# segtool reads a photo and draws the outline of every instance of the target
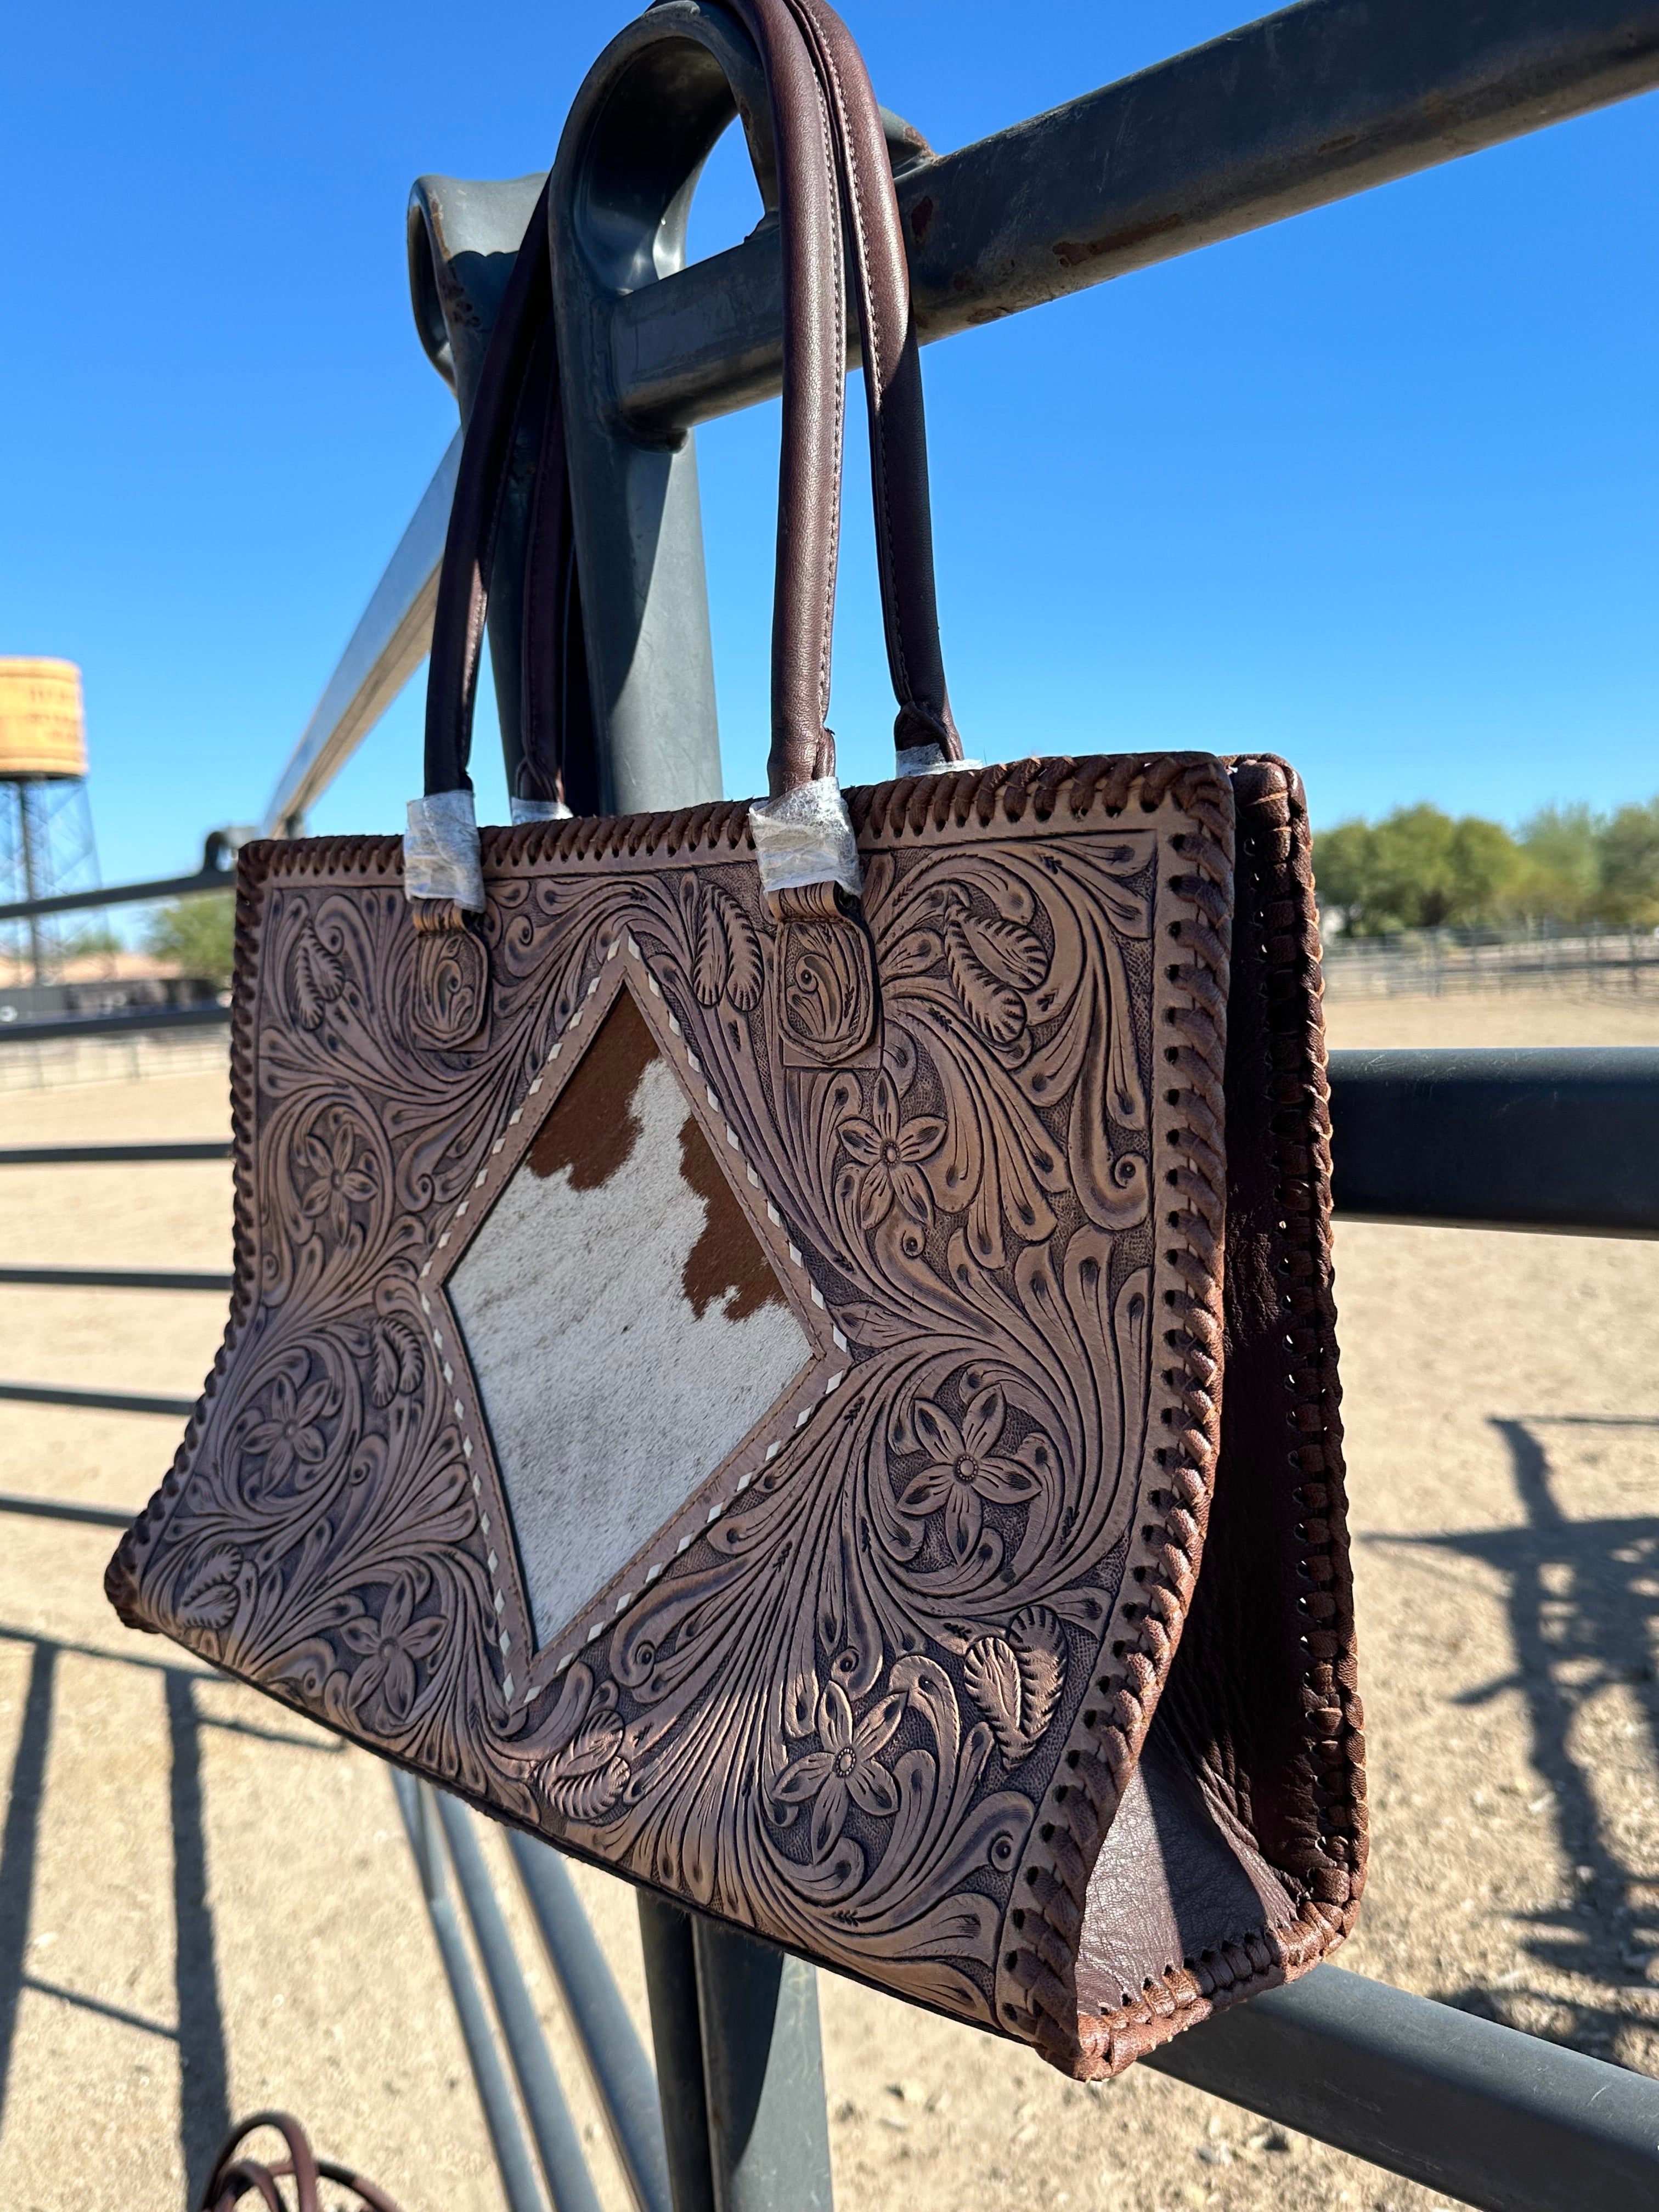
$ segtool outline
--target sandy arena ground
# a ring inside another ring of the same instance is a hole
[[[52,1500],[137,1509],[161,1476],[175,1441],[171,1422],[6,1405],[0,1418],[0,1768],[10,1784],[0,1851],[0,2203],[10,2212],[177,2212],[225,2115],[276,2102],[301,2112],[319,2145],[374,2173],[410,2212],[495,2212],[501,2203],[473,2088],[385,1770],[160,1644],[125,1633],[103,1605],[99,1579],[114,1532],[43,1516]],[[1654,1680],[1659,1605],[1659,1245],[1357,1226],[1341,1231],[1338,1260],[1376,1847],[1365,1917],[1345,1965],[1659,2074],[1659,1795]],[[1019,2051],[825,1976],[820,1984],[838,2201],[846,2212],[1021,2206],[1424,2209],[1441,2200],[1141,2069],[1104,2093],[1072,2087]],[[11,1263],[227,1266],[228,1170],[191,1166],[0,1171],[0,1256]],[[222,1314],[216,1298],[0,1289],[6,1375],[191,1395],[212,1355]],[[1553,994],[1337,1002],[1331,1014],[1337,1044],[1659,1042],[1659,1006]],[[222,1078],[198,1074],[0,1097],[0,1144],[214,1135],[226,1127]],[[580,1869],[576,1876],[639,2019],[645,2014],[630,1893]],[[545,1980],[537,1989],[607,2209],[626,2203]]]

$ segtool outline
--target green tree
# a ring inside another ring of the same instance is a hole
[[[1316,838],[1314,860],[1316,881],[1326,908],[1340,909],[1350,933],[1367,935],[1496,921],[1504,910],[1523,865],[1514,841],[1501,825],[1474,816],[1455,819],[1438,808],[1426,803],[1397,810],[1375,826],[1353,819]]]
[[[234,896],[229,892],[214,892],[173,900],[155,910],[146,932],[146,946],[155,957],[176,964],[185,975],[206,980],[222,988],[229,983],[234,964]]]
[[[1468,925],[1497,922],[1507,909],[1523,871],[1523,859],[1513,836],[1499,823],[1469,815],[1457,821],[1450,856],[1453,906],[1448,920]]]
[[[1600,903],[1601,866],[1599,849],[1601,825],[1588,805],[1550,806],[1539,811],[1523,824],[1519,840],[1523,865],[1516,889],[1515,902],[1519,911],[1533,919],[1569,925],[1582,923],[1595,917]]]
[[[124,949],[122,942],[106,920],[67,929],[63,939],[64,954],[67,957],[118,953]]]
[[[1620,808],[1601,829],[1599,841],[1601,917],[1618,927],[1647,927],[1659,922],[1659,797],[1644,805],[1632,804]]]
[[[1375,844],[1376,921],[1381,927],[1435,927],[1450,920],[1455,899],[1455,855],[1457,826],[1450,817],[1434,805],[1425,803],[1393,811],[1376,828]]]
[[[1370,901],[1373,874],[1373,830],[1364,820],[1354,818],[1317,834],[1314,840],[1313,865],[1320,906],[1324,915],[1340,915],[1343,927],[1356,933],[1363,929],[1364,915]]]

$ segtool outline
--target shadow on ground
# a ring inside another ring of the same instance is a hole
[[[194,2190],[229,2129],[228,2063],[209,1885],[202,1790],[202,1734],[210,1728],[329,1754],[343,1748],[207,1715],[199,1709],[198,1686],[210,1678],[201,1669],[145,1656],[130,1656],[38,1635],[0,1623],[0,1641],[27,1648],[31,1655],[0,1850],[0,2125],[3,2121],[19,2008],[24,1991],[90,2011],[178,2047],[181,2087],[179,2124],[182,2162]],[[36,1864],[61,1660],[66,1654],[161,1676],[169,1751],[176,2026],[152,2020],[43,1978],[27,1969]],[[7,1501],[9,1510],[31,1510],[23,1501]]]
[[[1444,1993],[1461,2008],[1536,2033],[1544,2011],[1551,2038],[1607,2057],[1626,2029],[1651,2027],[1650,1964],[1659,1954],[1659,1870],[1634,1866],[1620,1848],[1575,1735],[1584,1708],[1613,1685],[1626,1686],[1644,1734],[1650,1762],[1659,1767],[1659,1703],[1655,1654],[1659,1648],[1659,1516],[1577,1519],[1565,1513],[1553,1481],[1547,1437],[1551,1429],[1659,1430],[1659,1417],[1552,1416],[1493,1419],[1509,1453],[1526,1525],[1488,1531],[1372,1540],[1458,1554],[1494,1568],[1505,1583],[1514,1670],[1455,1698],[1463,1708],[1484,1705],[1507,1691],[1521,1693],[1528,1719],[1531,1763],[1551,1790],[1559,1848],[1574,1878],[1572,1900],[1523,1916],[1523,1953],[1539,1966],[1604,1985],[1595,1998],[1528,1986],[1524,1972],[1504,1978],[1504,1987],[1472,1986]]]

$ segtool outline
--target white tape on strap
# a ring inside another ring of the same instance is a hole
[[[775,799],[751,803],[748,817],[764,892],[769,893],[828,882],[836,883],[852,896],[862,894],[862,878],[853,826],[836,778],[832,775],[801,785]]]
[[[408,826],[404,840],[405,896],[410,899],[453,900],[464,911],[482,912],[485,907],[473,793],[461,790],[434,794],[407,803]]]
[[[546,821],[560,821],[572,818],[572,810],[562,801],[521,798],[515,795],[510,799],[511,822],[514,826]]]
[[[940,744],[933,740],[927,744],[897,750],[896,757],[896,775],[901,779],[916,776],[940,775],[980,770],[984,763],[976,759],[953,760],[946,757]]]

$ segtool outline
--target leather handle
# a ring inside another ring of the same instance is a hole
[[[826,728],[837,559],[844,404],[846,240],[853,243],[852,273],[864,355],[878,562],[890,668],[897,703],[896,746],[933,746],[945,761],[963,757],[949,704],[938,633],[921,385],[903,245],[884,125],[856,45],[826,0],[722,0],[754,42],[769,94],[785,290],[784,392],[773,642],[770,790],[774,796],[834,772],[834,739]],[[540,346],[554,343],[547,204],[550,179],[532,213],[486,355],[466,434],[440,582],[428,686],[425,792],[471,791],[467,764],[494,544],[524,398]],[[580,617],[556,360],[548,381],[525,579],[523,798],[562,800],[565,729],[586,719]]]
[[[834,773],[834,742],[826,728],[837,556],[844,401],[845,291],[836,173],[825,94],[787,0],[725,0],[756,45],[768,87],[778,185],[784,312],[782,415],[772,646],[770,793],[774,796]]]
[[[483,362],[464,444],[448,526],[435,610],[427,692],[424,787],[427,795],[471,789],[468,761],[495,543],[524,399],[540,348],[553,345],[551,276],[547,218],[549,185],[544,186],[526,228]],[[531,687],[532,638],[546,635],[538,608],[549,550],[542,514],[568,501],[556,359],[551,366],[532,527],[532,556],[526,574],[526,688]],[[544,726],[527,711],[524,721],[525,753],[540,778],[546,776],[548,748]],[[570,559],[568,529],[562,551],[555,532],[554,558]],[[531,583],[538,586],[535,600],[528,600]]]
[[[911,310],[909,275],[885,126],[860,51],[844,23],[825,0],[788,0],[809,45],[830,100],[846,224],[855,249],[852,265],[860,316],[878,560],[890,672],[899,709],[894,737],[898,750],[936,745],[943,760],[961,760],[963,749],[951,712],[938,624],[925,415],[920,355]]]

